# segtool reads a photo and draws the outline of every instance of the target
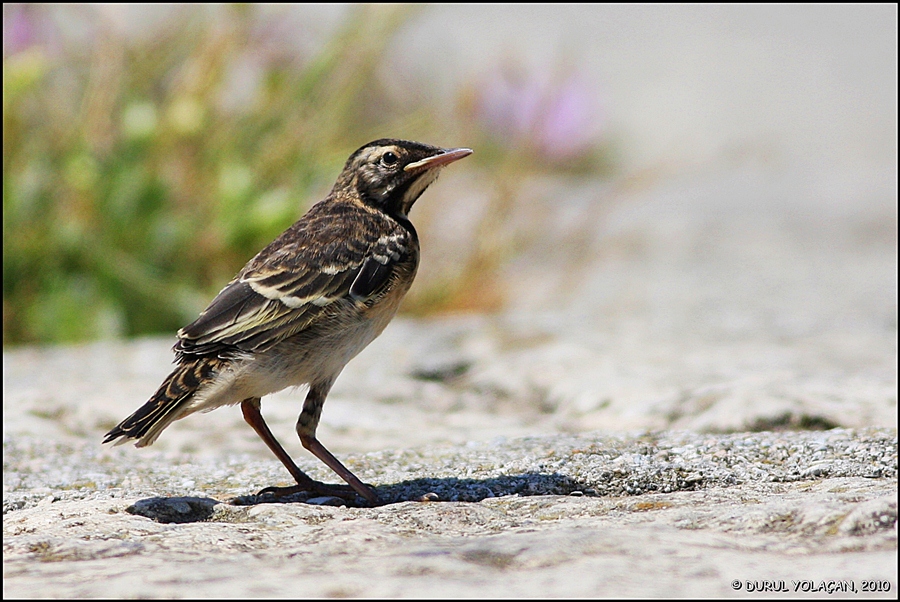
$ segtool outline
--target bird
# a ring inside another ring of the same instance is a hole
[[[470,148],[443,148],[418,142],[386,138],[365,144],[350,155],[329,194],[254,257],[225,286],[193,322],[179,330],[174,348],[176,367],[147,402],[105,434],[103,443],[135,441],[136,447],[150,446],[173,421],[223,406],[240,404],[243,417],[290,473],[297,485],[262,489],[258,495],[270,493],[279,497],[302,491],[351,499],[357,494],[373,507],[382,503],[373,487],[362,482],[319,442],[315,434],[327,394],[347,363],[386,329],[415,278],[420,256],[418,235],[407,214],[444,167],[473,153]],[[309,387],[295,428],[303,447],[332,469],[348,485],[335,485],[317,481],[301,471],[272,433],[261,414],[261,397],[301,384]]]

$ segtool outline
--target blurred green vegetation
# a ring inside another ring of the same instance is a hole
[[[443,107],[397,99],[379,75],[389,43],[419,9],[407,6],[356,6],[347,10],[339,26],[315,51],[301,52],[274,12],[251,6],[177,7],[163,27],[152,27],[152,35],[127,35],[105,25],[91,7],[4,5],[3,136],[3,344],[72,341],[173,331],[191,320],[245,262],[327,193],[349,152],[369,140],[388,135],[432,142],[448,140],[478,148],[480,157],[469,168],[486,170],[515,183],[528,168],[555,169],[552,161],[537,160],[531,129],[518,139],[507,130],[492,132],[480,117],[478,88],[464,90],[448,104],[457,112],[448,117]],[[422,298],[417,313],[452,305],[453,290],[496,266],[476,250],[467,273],[454,285]],[[562,169],[596,170],[604,162],[601,150],[579,147],[577,160],[561,162]],[[496,220],[515,195],[508,185],[487,214]],[[69,18],[79,25],[67,34],[58,24]]]

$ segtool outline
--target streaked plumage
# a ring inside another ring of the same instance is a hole
[[[437,176],[442,167],[471,153],[468,149],[447,150],[414,142],[385,139],[366,144],[351,155],[330,194],[251,260],[192,323],[179,330],[174,348],[177,366],[148,402],[110,431],[103,442],[137,440],[137,447],[150,445],[170,423],[196,412],[241,402],[245,417],[302,486],[319,492],[346,493],[347,489],[317,483],[299,471],[268,430],[259,413],[259,398],[291,386],[311,385],[296,428],[304,445],[350,483],[351,487],[373,504],[378,499],[316,441],[315,432],[324,399],[344,365],[385,329],[415,277],[419,254],[418,236],[407,215],[411,206]]]

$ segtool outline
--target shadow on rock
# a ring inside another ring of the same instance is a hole
[[[587,484],[560,474],[525,473],[520,475],[495,477],[483,479],[427,478],[415,479],[390,485],[375,486],[374,489],[385,505],[409,501],[452,501],[475,502],[488,498],[518,494],[523,496],[540,495],[597,495],[596,491]],[[234,505],[255,505],[265,503],[305,503],[317,505],[335,505],[361,507],[367,506],[361,498],[351,501],[329,496],[317,496],[311,493],[301,492],[277,498],[271,494],[238,496],[229,502]]]
[[[552,495],[597,495],[596,491],[586,484],[561,474],[526,473],[521,475],[476,479],[444,478],[422,478],[374,488],[385,505],[411,501],[434,502],[445,501],[477,502],[489,498],[519,494],[523,496]],[[138,501],[125,510],[130,513],[148,518],[161,523],[188,523],[214,520],[215,505],[223,503],[215,499],[202,497],[153,497]],[[267,503],[301,503],[316,505],[367,507],[363,499],[347,500],[331,496],[318,496],[312,493],[300,492],[278,498],[271,494],[238,496],[226,503],[241,506],[252,506]]]
[[[542,495],[597,495],[596,491],[588,484],[562,474],[524,473],[526,474],[477,479],[443,478],[425,478],[406,481],[392,485],[381,486],[376,489],[380,497],[387,503],[396,503],[404,501],[455,501],[476,502],[489,498],[518,494],[523,496]]]

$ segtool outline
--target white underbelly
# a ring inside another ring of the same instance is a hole
[[[356,313],[349,314],[348,318],[336,321],[334,328],[311,339],[300,336],[288,339],[267,351],[234,363],[211,384],[198,391],[182,416],[199,411],[208,411],[224,405],[236,404],[248,398],[265,396],[288,388],[314,383],[331,383],[340,373],[346,364],[369,344],[382,332],[396,312],[399,298],[397,303],[380,304],[378,310],[362,316]]]

